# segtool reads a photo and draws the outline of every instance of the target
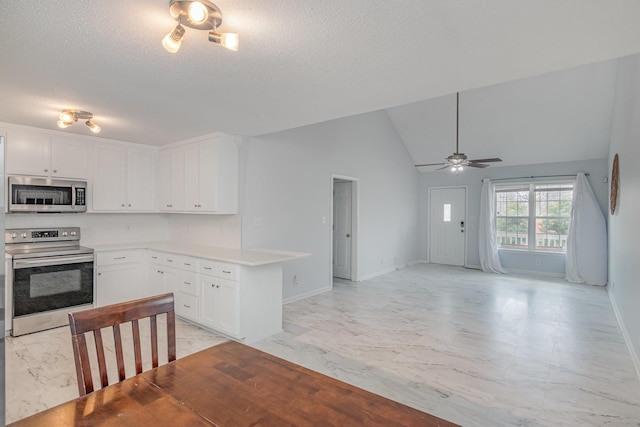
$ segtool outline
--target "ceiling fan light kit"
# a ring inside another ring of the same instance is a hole
[[[457,173],[463,171],[464,167],[467,166],[477,168],[487,168],[489,165],[483,163],[498,162],[503,161],[499,158],[476,159],[471,160],[463,153],[459,153],[459,91],[456,95],[456,145],[455,152],[446,158],[446,162],[414,165],[417,167],[430,166],[443,166],[435,170],[440,170],[450,168],[451,171]]]
[[[184,26],[195,29],[209,31],[208,38],[209,41],[233,51],[237,51],[239,46],[239,36],[235,33],[220,33],[216,31],[222,23],[222,14],[220,9],[213,3],[207,0],[194,1],[192,0],[170,0],[169,9],[171,15],[178,23],[174,29],[163,38],[162,43],[163,47],[170,53],[176,53],[179,49],[186,32]]]

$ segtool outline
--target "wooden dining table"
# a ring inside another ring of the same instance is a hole
[[[62,427],[67,426],[276,426],[458,426],[453,423],[311,370],[240,343],[228,341],[169,363],[18,421],[9,426],[34,426]]]

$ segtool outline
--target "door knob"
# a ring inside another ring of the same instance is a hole
[[[346,234],[347,239],[348,238],[352,237],[351,236],[350,233]]]

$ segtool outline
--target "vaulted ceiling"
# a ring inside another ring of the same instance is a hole
[[[220,0],[215,2],[223,11],[223,30],[240,33],[240,51],[231,52],[206,41],[206,32],[189,29],[179,52],[170,55],[161,47],[161,39],[176,24],[168,12],[168,0],[51,1],[1,0],[0,122],[54,129],[57,116],[63,107],[93,111],[104,138],[160,145],[218,131],[244,135],[258,135],[366,112],[386,109],[416,163],[438,161],[454,149],[454,92],[461,91],[461,150],[473,157],[519,158],[517,145],[542,142],[533,117],[548,124],[548,140],[557,146],[577,140],[599,153],[592,140],[607,131],[602,119],[609,107],[614,65],[596,64],[593,71],[567,69],[640,52],[640,2],[632,0],[527,0],[523,1],[501,0],[376,0]],[[541,75],[561,70],[569,74],[557,81]],[[552,107],[574,112],[561,118],[548,110]],[[64,131],[86,135],[87,128],[75,125]],[[557,158],[569,157],[577,151],[568,146]],[[514,81],[539,75],[524,85]],[[581,127],[578,133],[566,130]]]

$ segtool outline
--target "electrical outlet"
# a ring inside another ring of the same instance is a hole
[[[299,285],[299,279],[297,274],[293,276],[293,283],[294,287],[298,287]]]
[[[540,259],[536,259],[535,262],[536,265],[539,266],[541,265],[541,263]]]

